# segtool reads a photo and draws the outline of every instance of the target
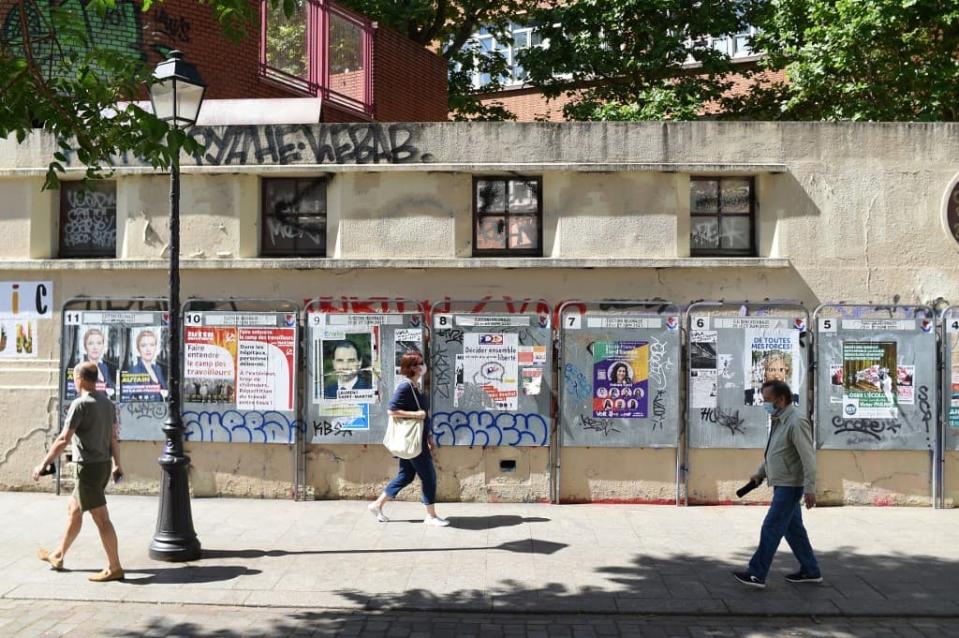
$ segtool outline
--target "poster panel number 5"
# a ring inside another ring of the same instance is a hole
[[[836,319],[829,317],[820,317],[818,320],[818,332],[823,333],[832,333],[836,332]]]

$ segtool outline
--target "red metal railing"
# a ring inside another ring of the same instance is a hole
[[[305,95],[314,95],[368,117],[373,115],[373,83],[372,74],[373,22],[328,0],[306,0],[304,14],[287,19],[271,13],[268,1],[261,2],[260,60],[259,71],[261,76]],[[271,19],[288,21],[294,28],[303,19],[302,47],[305,66],[298,74],[280,68],[271,59],[275,43],[269,43]]]

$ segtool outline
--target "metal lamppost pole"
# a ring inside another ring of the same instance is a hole
[[[162,428],[165,435],[165,444],[162,455],[158,461],[162,471],[160,491],[159,510],[155,534],[149,548],[151,559],[172,562],[196,560],[200,558],[201,547],[193,526],[189,489],[188,469],[191,461],[184,453],[183,446],[184,431],[180,401],[181,393],[180,341],[181,337],[179,255],[179,206],[180,190],[179,157],[178,151],[173,157],[170,168],[171,173],[169,239],[170,260],[168,313],[169,319],[170,369],[168,383],[168,416]],[[176,128],[185,128],[195,123],[202,103],[205,87],[195,66],[183,60],[181,52],[171,51],[168,58],[156,66],[150,91],[154,115]]]

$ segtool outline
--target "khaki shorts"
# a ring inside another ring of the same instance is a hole
[[[112,464],[110,460],[102,462],[78,464],[76,486],[73,493],[73,497],[79,503],[81,511],[88,511],[106,505],[105,490],[112,473]]]

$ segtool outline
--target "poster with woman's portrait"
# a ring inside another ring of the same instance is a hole
[[[66,325],[64,333],[66,362],[64,371],[66,383],[64,400],[69,401],[77,397],[73,376],[73,369],[78,363],[90,361],[96,364],[98,369],[97,390],[105,393],[113,400],[117,399],[116,391],[118,383],[117,368],[122,356],[125,345],[119,337],[122,330],[114,325]]]
[[[610,342],[602,341],[593,343],[594,366],[593,371],[593,416],[601,418],[648,418],[648,385],[649,347],[647,341],[620,341]]]
[[[772,381],[780,381],[788,383],[794,394],[794,402],[798,404],[798,392],[800,383],[799,372],[801,363],[799,349],[799,332],[795,330],[785,330],[763,329],[763,330],[745,330],[745,340],[746,346],[744,367],[747,372],[744,391],[744,403],[748,406],[759,406],[763,405],[762,384]]]
[[[127,348],[123,367],[120,373],[120,385],[119,398],[120,402],[161,402],[166,399],[168,392],[167,380],[168,376],[167,353],[167,330],[159,326],[138,326],[125,329]]]

